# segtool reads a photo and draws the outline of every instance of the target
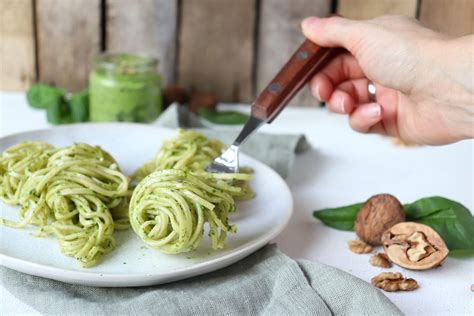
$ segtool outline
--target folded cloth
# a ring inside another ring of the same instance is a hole
[[[259,132],[249,138],[247,142],[242,145],[242,151],[271,167],[283,177],[287,176],[293,165],[295,154],[303,152],[311,147],[303,134],[268,134]],[[229,145],[234,141],[242,126],[231,128],[227,126],[223,127],[218,125],[211,125],[193,113],[188,111],[186,107],[173,104],[164,112],[160,116],[155,123],[160,126],[172,128],[189,128],[198,129],[208,137],[219,139]]]
[[[268,245],[238,263],[215,272],[185,280],[162,285],[138,288],[98,288],[67,284],[24,274],[1,267],[2,284],[15,296],[42,314],[89,315],[318,315],[396,315],[402,314],[381,292],[367,283],[338,269],[318,263],[301,260],[296,261],[283,254],[275,245]]]

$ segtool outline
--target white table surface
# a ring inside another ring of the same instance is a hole
[[[346,117],[328,113],[325,109],[287,108],[273,124],[264,127],[263,131],[273,133],[304,133],[312,145],[312,150],[297,156],[294,168],[287,180],[295,199],[295,212],[286,230],[275,240],[283,251],[291,257],[323,262],[341,269],[369,282],[371,278],[383,270],[369,265],[369,255],[357,255],[347,249],[347,241],[355,237],[354,233],[335,230],[327,227],[312,217],[313,210],[328,207],[333,207],[363,201],[374,194],[386,192],[396,196],[403,202],[410,202],[419,198],[434,195],[441,195],[461,202],[472,211],[474,207],[473,195],[474,163],[474,141],[466,141],[443,147],[421,147],[409,148],[394,146],[389,139],[374,135],[363,135],[353,132],[348,125]],[[442,267],[422,272],[411,271],[395,266],[389,271],[398,271],[417,280],[421,288],[413,292],[385,293],[407,315],[461,315],[474,314],[474,294],[470,290],[470,285],[474,283],[474,260],[448,258]],[[43,111],[30,109],[27,105],[24,94],[0,92],[0,136],[23,131],[48,127]],[[38,314],[34,310],[11,295],[4,287],[0,286],[0,314]]]

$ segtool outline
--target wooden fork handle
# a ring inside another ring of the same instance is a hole
[[[307,39],[300,45],[300,46],[270,83],[258,96],[252,105],[251,112],[253,116],[271,123],[274,119],[295,95],[307,82],[315,73],[319,71],[343,50],[336,48],[325,48],[321,47]]]

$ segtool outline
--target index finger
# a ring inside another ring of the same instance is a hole
[[[337,57],[333,60],[311,79],[310,87],[315,96],[322,101],[327,101],[337,86],[346,81],[350,80],[366,78],[366,77],[356,59],[349,53],[347,53]]]

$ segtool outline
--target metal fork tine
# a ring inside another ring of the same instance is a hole
[[[238,157],[239,153],[239,146],[244,143],[246,139],[256,131],[264,122],[263,120],[251,116],[241,131],[232,145],[220,156],[215,159],[210,165],[206,167],[206,171],[213,173],[235,173],[239,172],[239,161]]]

